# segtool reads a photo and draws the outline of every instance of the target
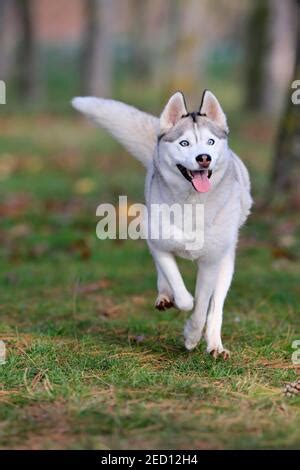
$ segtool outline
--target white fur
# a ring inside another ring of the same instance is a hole
[[[162,113],[160,119],[160,128],[161,132],[165,132],[172,128],[181,117],[183,115],[187,113],[186,107],[182,93],[178,92],[171,96]]]
[[[221,127],[228,131],[227,121],[226,116],[221,107],[216,97],[209,90],[205,90],[200,110],[201,113],[206,114],[209,119],[216,123]]]
[[[113,100],[91,97],[77,97],[72,100],[73,107],[85,114],[97,124],[108,131],[135,157],[147,167],[152,158],[157,139],[157,135],[159,131],[159,119],[124,103]]]
[[[117,101],[93,98],[75,98],[72,102],[75,108],[86,114],[102,127],[109,131],[119,142],[147,167],[145,194],[148,210],[151,216],[151,204],[204,204],[205,214],[204,223],[205,245],[193,250],[186,249],[186,241],[192,233],[182,233],[182,240],[148,240],[149,247],[154,259],[158,274],[158,292],[157,305],[161,302],[173,303],[181,310],[195,310],[184,328],[185,345],[188,350],[195,348],[202,336],[206,325],[205,337],[208,351],[215,355],[228,355],[221,341],[221,330],[224,302],[233,276],[235,252],[239,227],[245,222],[251,207],[250,183],[247,169],[238,157],[229,149],[227,138],[217,137],[208,123],[212,123],[225,133],[228,132],[226,117],[216,97],[211,92],[205,91],[200,112],[206,114],[201,124],[191,124],[190,118],[181,118],[186,112],[184,99],[182,93],[177,93],[171,97],[162,114],[160,121],[156,118]],[[213,171],[211,179],[211,189],[205,193],[198,193],[179,171],[176,165],[180,163],[191,171],[199,170],[199,165],[195,158],[198,154],[208,154],[212,157],[210,167]],[[195,308],[193,297],[187,290],[176,263],[175,256],[191,259],[197,261],[198,269],[195,296]],[[174,140],[163,139],[158,143],[157,138],[160,132],[171,132],[178,123],[183,132]],[[179,144],[182,139],[188,140],[189,146],[184,148]],[[151,223],[158,226],[163,222],[154,218]],[[214,144],[209,143],[213,137]],[[175,226],[177,232],[181,229]]]

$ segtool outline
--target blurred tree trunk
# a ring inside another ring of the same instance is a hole
[[[294,81],[299,80],[294,86],[298,85],[296,90],[289,88],[286,105],[282,118],[277,140],[271,178],[271,200],[282,202],[285,207],[292,207],[300,209],[300,81],[300,0],[295,0],[297,11],[297,18],[296,57],[294,71]]]
[[[264,86],[262,107],[270,113],[278,115],[281,111],[284,104],[286,90],[292,78],[295,56],[295,46],[296,23],[297,13],[295,0],[272,0],[270,3],[269,36],[270,46],[266,59],[266,76],[263,85]]]
[[[269,0],[252,0],[252,9],[248,22],[246,34],[245,69],[246,91],[246,108],[253,110],[258,110],[262,108],[264,100],[264,94],[266,78],[266,59],[269,47],[269,33],[268,33],[270,14],[270,5]]]
[[[0,79],[4,80],[8,80],[10,77],[12,72],[13,60],[12,48],[10,42],[10,36],[8,28],[8,21],[11,11],[13,4],[12,0],[1,0],[0,3]]]
[[[132,18],[131,29],[131,36],[133,47],[133,71],[137,78],[146,78],[149,68],[149,55],[147,50],[149,45],[145,41],[146,32],[147,24],[147,20],[148,20],[146,16],[148,3],[147,0],[131,0],[131,5],[130,5],[132,13],[131,18]]]
[[[246,107],[254,111],[262,111],[270,113],[279,113],[282,107],[286,88],[291,78],[293,71],[294,58],[295,24],[295,0],[253,0],[252,6],[246,34],[246,53],[245,57],[246,63],[245,69],[246,75]]]
[[[191,98],[195,98],[194,94],[197,90],[198,97],[198,88],[200,64],[200,53],[202,49],[202,40],[201,21],[205,14],[205,8],[207,8],[207,2],[200,2],[197,0],[190,0],[188,9],[185,2],[175,0],[171,2],[172,16],[170,19],[170,30],[171,28],[174,44],[173,49],[171,69],[169,73],[169,83],[170,89],[177,90],[184,90]]]
[[[19,91],[22,98],[31,103],[36,101],[40,93],[38,71],[37,43],[35,34],[33,10],[33,0],[19,0],[15,2],[20,28],[20,41],[17,53],[17,82]]]
[[[150,78],[150,85],[161,93],[161,99],[165,100],[170,91],[170,85],[173,67],[175,62],[179,36],[179,15],[178,0],[153,0],[148,3],[146,15],[147,17],[147,35],[146,40],[151,46],[153,55],[151,65],[149,72]]]
[[[86,30],[82,55],[81,68],[82,66],[82,93],[107,97],[111,94],[112,82],[113,54],[113,33],[114,11],[117,4],[117,0],[85,0],[86,4]]]

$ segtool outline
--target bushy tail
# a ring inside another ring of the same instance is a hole
[[[159,131],[159,119],[149,114],[143,112],[133,107],[114,100],[91,97],[77,97],[72,100],[73,107],[85,114],[97,124],[106,130],[136,158],[140,161],[147,167],[152,158],[156,144]]]

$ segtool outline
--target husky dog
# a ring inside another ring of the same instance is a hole
[[[118,101],[92,97],[79,97],[72,99],[73,106],[109,132],[134,156],[144,164],[147,169],[145,192],[147,208],[151,211],[151,204],[189,204],[193,206],[201,203],[204,208],[204,243],[197,249],[188,249],[184,233],[182,240],[147,239],[156,266],[158,278],[158,296],[156,302],[156,308],[163,310],[172,306],[185,311],[194,310],[184,329],[185,346],[189,351],[196,347],[205,331],[207,351],[215,357],[221,356],[226,360],[230,354],[223,346],[221,336],[223,305],[233,276],[235,253],[239,228],[246,220],[252,204],[248,172],[241,160],[228,147],[228,129],[226,117],[216,97],[210,91],[204,90],[202,101],[198,112],[188,113],[183,94],[177,91],[168,101],[159,119]],[[195,295],[195,306],[193,297],[187,290],[176,263],[175,256],[196,260],[198,267]]]

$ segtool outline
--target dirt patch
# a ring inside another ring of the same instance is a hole
[[[72,432],[72,421],[66,403],[57,401],[59,402],[33,404],[24,408],[21,419],[24,425],[30,429],[28,432],[24,431],[24,438],[16,435],[14,437],[15,443],[10,447],[11,449],[28,450],[51,449],[68,449],[73,447],[80,437]]]

